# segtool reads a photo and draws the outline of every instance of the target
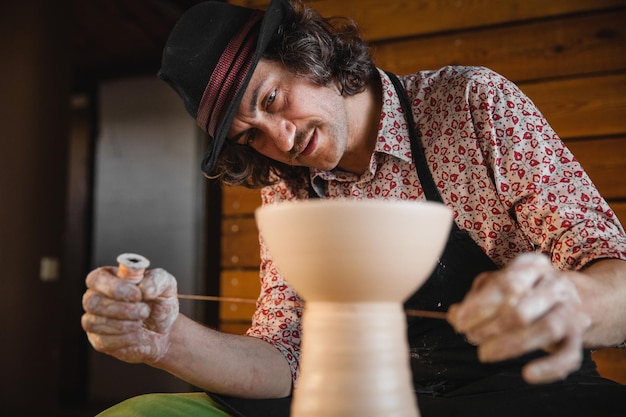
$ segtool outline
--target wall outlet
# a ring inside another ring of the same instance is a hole
[[[56,282],[59,278],[60,262],[58,258],[54,257],[42,257],[40,261],[40,280],[44,282]]]

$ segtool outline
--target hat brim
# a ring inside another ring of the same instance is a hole
[[[210,142],[206,153],[202,161],[201,168],[204,173],[208,175],[212,174],[214,170],[219,156],[227,139],[227,134],[233,121],[234,117],[238,110],[248,85],[259,61],[263,55],[270,41],[289,12],[289,5],[287,0],[272,0],[265,12],[261,22],[255,52],[249,69],[234,98],[225,112],[225,115],[217,127],[215,136]]]

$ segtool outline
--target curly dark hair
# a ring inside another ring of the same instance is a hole
[[[330,85],[337,82],[341,87],[341,93],[345,95],[354,95],[363,91],[373,80],[377,72],[372,58],[355,22],[345,17],[324,18],[316,11],[303,5],[299,0],[291,2],[292,12],[279,28],[264,53],[263,59],[280,62],[295,74],[307,77],[318,85]],[[212,178],[218,179],[225,185],[241,185],[251,188],[257,188],[272,184],[281,179],[295,179],[308,173],[308,168],[289,165],[275,161],[260,154],[250,147],[227,140],[217,162]]]

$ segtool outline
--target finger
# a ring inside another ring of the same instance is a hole
[[[505,332],[482,343],[478,349],[479,359],[484,362],[494,362],[513,358],[541,349],[547,350],[552,347],[557,346],[567,337],[583,333],[577,322],[577,313],[562,305],[558,305],[547,314],[530,325],[516,330]]]
[[[86,279],[86,284],[88,288],[101,293],[111,298],[127,301],[140,301],[142,296],[141,292],[137,286],[125,280],[119,279],[116,275],[117,269],[112,267],[101,267],[90,272]]]
[[[461,303],[453,305],[449,310],[449,320],[458,332],[465,333],[499,316],[503,307],[514,305],[528,292],[529,292],[540,278],[547,273],[552,273],[553,268],[545,256],[537,254],[525,254],[519,256],[505,269],[479,275],[479,281],[472,289]]]
[[[477,275],[472,282],[471,288],[472,290],[476,290],[480,289],[489,278],[492,274],[492,272],[482,272]]]
[[[477,289],[470,292],[461,303],[451,305],[448,311],[448,320],[451,324],[458,332],[465,333],[488,320],[496,316],[501,306],[505,299],[504,294],[497,286],[488,284],[483,280],[484,284]]]
[[[177,297],[161,297],[150,303],[151,311],[150,317],[146,321],[146,327],[149,329],[159,333],[165,333],[171,326],[177,317],[179,310],[179,303]]]
[[[164,351],[161,351],[158,346],[156,346],[149,344],[144,345],[134,345],[118,349],[113,352],[113,355],[127,362],[134,363],[143,363],[156,362],[164,355]]]
[[[516,297],[526,294],[531,289],[533,289],[542,278],[548,275],[553,275],[555,270],[546,256],[536,253],[525,253],[517,257],[506,267],[507,273],[500,284],[505,288],[510,298],[517,302]]]
[[[580,298],[575,286],[569,279],[562,277],[558,271],[551,269],[541,277],[531,294],[526,295],[520,299],[516,306],[507,309],[507,313],[514,317],[511,321],[516,321],[523,325],[536,320],[560,304],[574,307],[580,304]]]
[[[550,269],[537,283],[533,290],[520,297],[516,305],[504,304],[498,315],[467,332],[466,337],[472,343],[477,344],[510,330],[527,326],[546,314],[559,303],[580,302],[577,293],[572,283],[566,279],[558,278],[556,270]]]
[[[137,363],[157,359],[162,356],[168,345],[159,348],[159,343],[154,343],[152,333],[144,329],[143,331],[130,334],[120,335],[104,335],[96,333],[87,333],[88,339],[95,350],[111,355],[121,360],[131,363]]]
[[[123,348],[127,348],[133,346],[137,343],[138,335],[137,333],[129,334],[113,334],[113,335],[88,332],[87,334],[89,342],[98,351],[111,354],[111,353]]]
[[[121,301],[107,297],[96,291],[89,289],[84,293],[82,302],[84,310],[89,313],[110,318],[125,320],[142,320],[148,318],[150,314],[150,309],[145,303],[139,302],[133,302]]]
[[[103,335],[120,335],[135,332],[141,329],[143,325],[142,320],[125,320],[113,319],[88,313],[85,313],[81,319],[81,324],[84,330],[89,333],[97,333]]]
[[[143,294],[144,299],[148,300],[152,300],[158,297],[177,297],[177,283],[174,277],[163,269],[157,268],[147,272],[144,277],[139,286]]]
[[[582,348],[582,335],[576,334],[564,339],[558,349],[550,355],[540,359],[535,360],[524,366],[522,373],[523,378],[529,383],[548,383],[564,379],[569,374],[579,369],[583,359]]]
[[[100,352],[108,354],[126,362],[133,363],[140,363],[144,361],[146,357],[152,353],[152,348],[148,345],[137,343],[136,337],[117,335],[103,335],[95,333],[87,333],[88,339],[94,349]]]

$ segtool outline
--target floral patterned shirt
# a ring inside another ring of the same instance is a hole
[[[514,84],[495,72],[482,67],[445,67],[435,71],[424,71],[401,78],[412,107],[413,117],[434,181],[443,200],[453,211],[456,224],[468,232],[473,239],[498,266],[504,266],[522,252],[537,251],[547,254],[557,269],[579,269],[596,258],[626,258],[626,239],[623,228],[584,170],[531,101]],[[348,197],[362,199],[425,199],[412,157],[407,126],[399,98],[386,73],[379,71],[383,88],[383,102],[377,143],[367,171],[360,176],[336,170],[331,172],[313,171],[310,178],[324,185],[323,192],[326,198]],[[302,302],[277,271],[261,235],[261,293],[248,335],[264,339],[282,352],[291,366],[293,379],[297,381],[301,334]],[[298,183],[282,183],[262,189],[262,204],[308,198],[308,178]]]

